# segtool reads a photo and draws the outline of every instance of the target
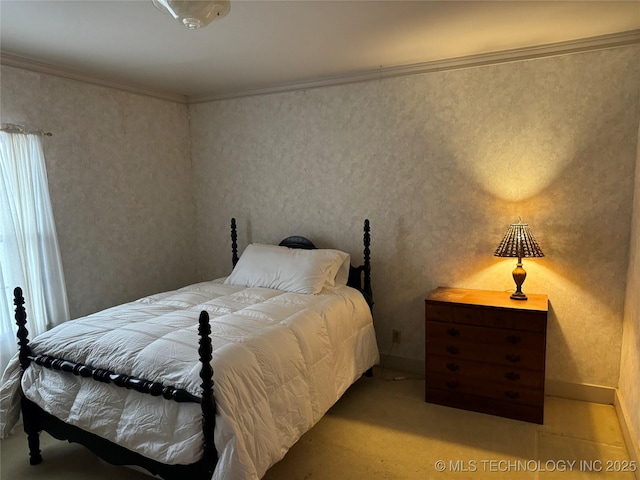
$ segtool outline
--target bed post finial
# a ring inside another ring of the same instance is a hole
[[[201,365],[200,377],[202,381],[201,387],[203,391],[201,406],[202,410],[202,425],[204,440],[204,459],[208,463],[210,470],[210,475],[212,475],[217,459],[217,453],[215,449],[214,438],[215,417],[216,409],[213,393],[213,370],[211,365],[212,355],[212,345],[210,336],[211,330],[208,312],[202,311],[199,318],[199,349],[198,349]]]
[[[368,219],[365,219],[364,224],[364,235],[363,239],[364,247],[364,271],[363,290],[368,296],[371,302],[371,308],[373,304],[371,285],[370,253],[370,224]]]
[[[238,261],[237,246],[237,237],[236,220],[235,218],[231,218],[231,229],[232,251],[232,261],[233,267],[235,267]]]

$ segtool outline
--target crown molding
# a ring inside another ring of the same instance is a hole
[[[452,58],[400,66],[382,67],[353,74],[320,78],[311,81],[283,84],[260,88],[210,94],[188,96],[169,92],[164,92],[90,75],[77,71],[6,52],[0,50],[0,64],[126,91],[180,103],[193,104],[234,98],[302,90],[403,76],[452,70],[578,53],[620,47],[640,43],[640,29],[629,31],[543,45]]]
[[[402,76],[444,71],[497,64],[599,50],[620,47],[640,43],[640,29],[630,31],[574,40],[536,46],[459,57],[401,66],[383,67],[350,75],[329,77],[304,82],[285,84],[263,88],[218,94],[187,96],[187,104],[193,104],[256,95],[260,95],[308,89]]]
[[[85,74],[79,71],[39,61],[26,57],[9,53],[4,51],[0,51],[0,64],[3,65],[55,76],[125,91],[180,103],[186,103],[187,96],[168,92],[163,92],[105,78]]]

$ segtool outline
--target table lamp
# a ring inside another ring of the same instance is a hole
[[[526,223],[522,223],[521,218],[519,218],[517,223],[511,224],[500,244],[494,253],[494,256],[503,257],[511,257],[518,258],[518,262],[516,267],[512,273],[517,289],[509,298],[516,300],[527,300],[527,296],[522,291],[521,287],[526,277],[526,273],[522,266],[522,258],[541,257],[545,257],[537,242],[531,233]]]

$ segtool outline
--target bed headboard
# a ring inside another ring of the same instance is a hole
[[[350,265],[349,275],[347,285],[358,290],[362,293],[371,310],[374,304],[372,296],[370,266],[370,227],[369,220],[365,218],[363,241],[364,248],[363,253],[364,261],[362,265],[356,266]],[[280,241],[279,246],[284,246],[291,248],[307,249],[308,250],[317,248],[310,240],[302,236],[290,236]],[[232,217],[231,222],[232,258],[232,263],[234,267],[238,261],[237,232],[236,220]]]

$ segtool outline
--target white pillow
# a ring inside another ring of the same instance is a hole
[[[305,250],[278,246],[258,244],[250,244],[244,251],[229,277],[224,280],[225,284],[270,288],[298,293],[317,294],[325,287],[340,285],[345,285],[348,279],[350,260],[349,254],[338,250],[328,249]]]

